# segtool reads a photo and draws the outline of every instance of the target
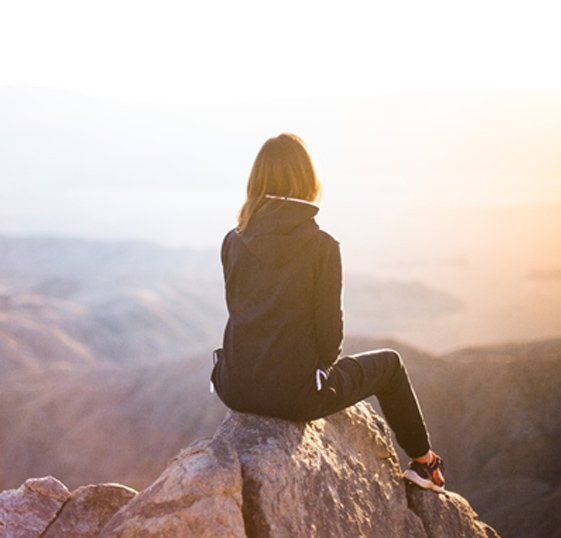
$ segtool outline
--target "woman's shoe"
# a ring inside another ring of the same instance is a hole
[[[409,463],[409,467],[403,474],[404,478],[424,489],[430,489],[437,492],[443,492],[445,483],[443,474],[444,468],[444,461],[436,454],[431,464],[423,463],[413,460]]]

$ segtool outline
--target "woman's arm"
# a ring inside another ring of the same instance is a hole
[[[319,258],[319,266],[317,270],[314,295],[315,329],[317,345],[320,356],[320,367],[326,368],[335,362],[342,350],[343,333],[342,288],[343,283],[341,254],[339,242],[330,236],[330,240],[321,250]]]
[[[220,249],[220,258],[222,266],[224,280],[226,283],[228,276],[229,272],[228,255],[229,244],[231,239],[231,235],[235,232],[235,229],[232,229],[227,232],[222,241]]]

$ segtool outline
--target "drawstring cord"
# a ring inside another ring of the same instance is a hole
[[[322,383],[321,378],[323,374],[324,379],[327,379],[327,374],[324,370],[318,369],[316,371],[316,390],[319,391],[322,389]]]
[[[218,350],[220,348],[213,350],[213,366],[216,365],[216,364],[218,360]],[[211,378],[210,383],[210,393],[214,393],[215,392],[215,388]]]

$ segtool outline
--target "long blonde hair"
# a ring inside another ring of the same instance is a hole
[[[237,215],[238,223],[236,230],[239,234],[246,228],[251,217],[259,207],[266,194],[295,197],[315,203],[322,197],[322,186],[319,180],[308,149],[302,139],[293,133],[283,133],[275,137],[270,138],[263,144],[253,164],[247,185],[247,198]]]

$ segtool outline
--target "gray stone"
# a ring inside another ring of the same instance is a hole
[[[100,537],[168,537],[189,536],[205,538],[236,538],[245,536],[241,507],[242,503],[242,480],[240,463],[235,452],[226,446],[213,446],[208,439],[202,439],[190,445],[171,460],[162,475],[150,486],[141,492],[112,518],[100,533]]]
[[[63,506],[54,522],[49,526],[42,538],[72,538],[76,537],[85,538],[93,538],[98,536],[101,529],[105,524],[116,512],[130,501],[137,493],[134,489],[118,484],[107,483],[103,484],[82,486],[73,491]]]
[[[37,538],[55,518],[64,503],[70,494],[65,485],[51,476],[39,478],[29,478],[18,489],[6,490],[0,493],[0,538]]]
[[[423,490],[413,485],[407,485],[407,491],[410,508],[422,519],[428,538],[470,537],[487,538],[499,538],[498,534],[493,528],[479,520],[477,514],[463,497],[453,492],[446,492],[437,494],[430,491]]]

